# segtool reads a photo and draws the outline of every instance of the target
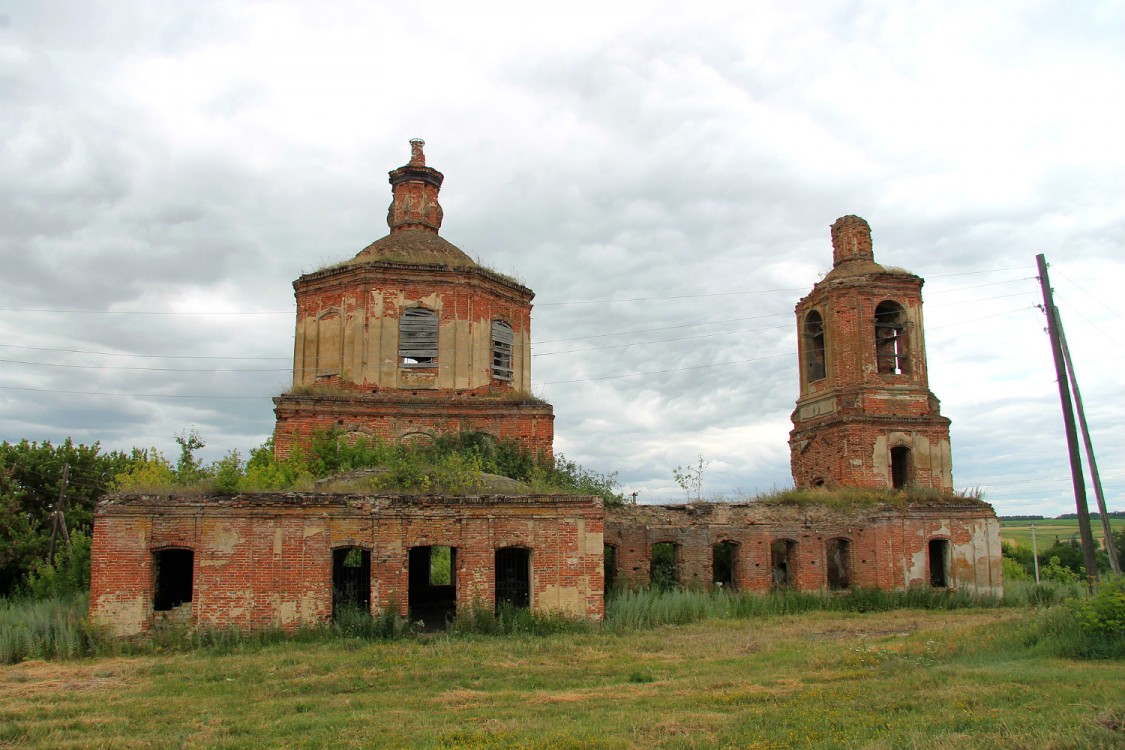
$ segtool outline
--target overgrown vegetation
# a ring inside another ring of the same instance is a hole
[[[901,508],[913,503],[956,503],[985,504],[979,493],[973,490],[951,493],[929,488],[909,487],[901,489],[881,489],[842,487],[823,488],[809,489],[788,489],[776,490],[759,495],[756,500],[765,504],[788,505],[801,507],[814,505],[845,508],[868,508],[885,505]]]
[[[111,491],[139,494],[229,494],[278,491],[354,491],[462,494],[525,493],[598,495],[609,505],[623,502],[615,475],[591,471],[559,454],[552,461],[534,456],[514,440],[498,440],[487,434],[470,432],[437,436],[428,444],[394,444],[375,439],[349,440],[336,430],[315,434],[308,448],[297,448],[285,460],[275,458],[272,439],[250,451],[246,459],[235,449],[210,465],[198,457],[205,440],[193,429],[175,436],[180,451],[174,462],[155,448],[134,448],[131,453],[103,452],[99,445],[0,442],[0,597],[20,595],[42,597],[84,592],[89,586],[89,546],[94,504],[99,496]],[[64,466],[69,468],[65,513],[71,541],[56,539],[56,558],[47,560],[55,509],[60,494]],[[338,484],[317,486],[318,479],[363,472]]]
[[[209,492],[222,494],[314,490],[318,479],[343,476],[342,481],[320,487],[332,491],[357,491],[465,494],[497,492],[487,475],[503,477],[519,483],[518,491],[530,493],[600,495],[609,505],[622,503],[615,474],[603,474],[585,469],[559,453],[553,461],[534,456],[513,439],[499,440],[485,433],[467,432],[440,435],[424,443],[392,443],[375,438],[351,440],[337,430],[316,432],[307,447],[296,446],[287,458],[279,459],[274,455],[272,438],[252,451],[245,462],[236,450],[206,468],[194,458],[194,451],[203,445],[194,433],[177,438],[183,452],[175,466],[157,451],[145,452],[137,463],[115,478],[118,491],[134,493]]]

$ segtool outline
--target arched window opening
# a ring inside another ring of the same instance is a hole
[[[437,363],[438,351],[438,317],[436,312],[423,308],[411,308],[405,310],[399,322],[399,354],[401,365],[409,367],[431,367]]]
[[[878,372],[884,374],[905,374],[909,372],[908,350],[906,332],[906,316],[904,308],[896,302],[884,301],[876,307],[874,321]]]
[[[771,542],[771,567],[773,587],[780,588],[795,586],[797,579],[797,541],[785,539],[780,539]]]
[[[678,545],[672,542],[661,542],[652,545],[650,556],[650,586],[657,590],[672,590],[680,587],[679,560],[679,552]]]
[[[422,622],[424,627],[432,630],[446,627],[456,614],[456,548],[445,546],[420,546],[409,549],[408,566],[408,604],[411,621]]]
[[[930,586],[937,588],[944,588],[949,586],[949,568],[950,560],[949,541],[944,539],[933,539],[929,541],[928,551]]]
[[[891,476],[893,488],[898,489],[906,488],[910,484],[911,470],[911,452],[909,447],[893,447],[891,450]]]
[[[492,375],[493,379],[507,382],[512,380],[513,374],[513,355],[514,333],[512,327],[503,321],[493,321],[492,326]]]
[[[155,586],[153,604],[154,612],[170,611],[184,604],[192,602],[193,596],[193,582],[194,552],[189,549],[166,549],[153,552],[153,561],[155,572]]]
[[[371,555],[370,551],[352,546],[333,549],[332,605],[333,617],[338,618],[343,611],[350,610],[363,613],[370,613],[370,587]]]
[[[843,590],[851,587],[851,544],[849,540],[841,538],[836,538],[827,540],[826,547],[826,563],[827,585],[830,590]]]
[[[814,310],[808,313],[805,319],[804,330],[807,381],[811,383],[826,377],[826,348],[824,324],[820,313]]]
[[[495,554],[495,598],[497,610],[504,604],[519,608],[528,608],[531,604],[531,569],[530,550],[516,547],[499,548]]]
[[[736,590],[736,573],[738,553],[738,545],[730,541],[722,541],[712,546],[712,580],[714,589],[724,589],[732,591]]]
[[[612,590],[616,582],[617,576],[617,547],[610,544],[605,544],[603,552],[604,590],[607,594]]]

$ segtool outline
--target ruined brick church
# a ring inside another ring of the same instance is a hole
[[[95,513],[90,607],[93,620],[122,635],[140,634],[169,621],[193,626],[291,629],[328,620],[343,604],[441,623],[462,607],[507,604],[591,619],[601,618],[608,586],[648,586],[658,574],[681,585],[754,591],[783,587],[817,590],[924,585],[1001,592],[999,523],[988,504],[953,496],[948,423],[928,385],[922,322],[921,277],[875,263],[869,225],[857,216],[844,216],[832,226],[833,270],[796,305],[801,383],[789,442],[794,482],[798,488],[934,489],[934,500],[875,505],[744,503],[605,507],[597,497],[545,495],[450,496],[281,493],[213,497],[116,495],[101,499]],[[275,399],[275,451],[283,456],[321,429],[396,441],[428,440],[443,432],[475,431],[517,440],[536,454],[551,455],[554,409],[530,394],[532,290],[479,264],[440,236],[442,173],[426,165],[422,141],[412,141],[409,163],[390,172],[389,233],[343,263],[301,276],[293,285],[298,303],[292,389]]]

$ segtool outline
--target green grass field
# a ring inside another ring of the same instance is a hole
[[[1000,531],[1002,540],[1008,540],[1029,548],[1032,546],[1031,524],[1034,522],[1037,552],[1041,552],[1052,546],[1056,539],[1065,540],[1078,537],[1079,531],[1077,519],[1058,520],[1046,519],[1035,521],[1000,521]],[[1101,520],[1092,520],[1092,532],[1099,546],[1104,535]],[[1111,527],[1116,530],[1125,527],[1125,519],[1110,519]]]
[[[619,633],[600,630],[544,636],[450,636],[384,642],[341,639],[315,643],[283,642],[224,655],[204,651],[60,662],[34,661],[0,668],[0,747],[79,748],[265,748],[808,748],[1125,748],[1125,661],[1074,661],[1039,654],[1021,644],[1018,633],[1042,613],[1030,608],[994,608],[945,611],[900,610],[881,613],[818,612],[747,620],[721,620]]]

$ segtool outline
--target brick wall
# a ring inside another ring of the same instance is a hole
[[[496,397],[487,393],[439,392],[420,396],[391,392],[374,394],[354,394],[299,396],[288,395],[275,398],[276,426],[274,436],[275,455],[281,458],[287,457],[295,444],[308,442],[316,431],[336,429],[354,437],[365,436],[397,441],[421,435],[469,431],[485,432],[502,439],[515,439],[534,454],[548,458],[553,455],[553,410],[549,404],[532,398]]]
[[[606,510],[605,543],[616,548],[616,580],[622,586],[639,588],[648,585],[652,545],[666,541],[678,545],[679,579],[684,586],[713,587],[712,547],[721,542],[736,543],[734,586],[740,590],[766,592],[774,586],[770,545],[777,540],[796,541],[795,587],[804,591],[827,589],[827,540],[846,539],[850,545],[851,585],[892,590],[930,582],[928,546],[931,539],[948,540],[950,553],[949,570],[951,587],[996,594],[1002,594],[999,523],[989,505],[969,500],[912,505],[904,509],[889,508],[839,510],[822,506],[801,507],[760,504],[713,504],[613,507]]]
[[[279,627],[289,630],[329,619],[332,605],[332,550],[342,547],[359,547],[371,552],[371,606],[374,613],[390,607],[406,615],[408,591],[408,552],[414,546],[447,546],[456,548],[456,606],[494,605],[496,548],[520,547],[531,551],[531,608],[593,619],[603,617],[603,510],[598,498],[565,496],[478,497],[299,495],[272,495],[191,498],[177,497],[116,496],[100,501],[95,516],[92,558],[91,618],[122,636],[140,633],[152,628],[155,585],[154,554],[169,547],[194,550],[193,591],[188,620],[205,627],[256,629]]]

